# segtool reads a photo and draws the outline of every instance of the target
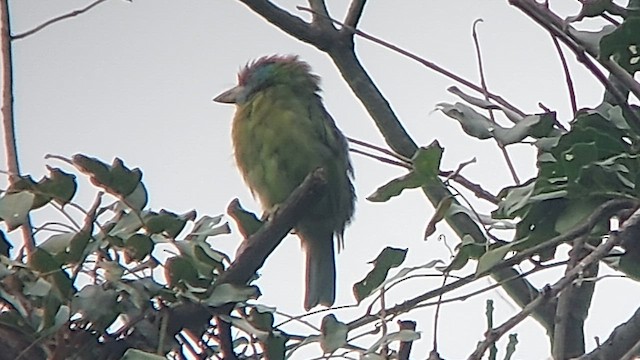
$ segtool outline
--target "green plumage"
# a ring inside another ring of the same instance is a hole
[[[351,180],[352,168],[349,160],[347,142],[324,107],[319,94],[319,78],[311,73],[308,65],[294,56],[273,56],[262,58],[246,66],[238,76],[239,85],[216,97],[215,101],[236,104],[237,108],[232,127],[232,136],[236,162],[246,182],[266,211],[283,202],[311,171],[318,167],[324,168],[327,173],[328,184],[326,194],[305,216],[296,226],[296,231],[300,238],[306,255],[306,292],[304,306],[307,310],[319,304],[330,306],[334,303],[335,289],[334,236],[338,238],[338,245],[342,245],[343,232],[353,215],[355,195]]]

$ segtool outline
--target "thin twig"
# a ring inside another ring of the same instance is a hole
[[[358,145],[372,149],[380,152],[395,158],[399,160],[408,164],[412,163],[411,162],[411,159],[409,159],[392,151],[370,143],[364,141],[349,137],[346,137],[348,141]]]
[[[352,148],[349,148],[349,151],[369,157],[382,162],[385,163],[402,167],[409,170],[413,169],[411,165],[406,164],[402,162],[400,162],[383,157],[371,154],[361,150]]]
[[[566,58],[558,40],[557,37],[550,34],[551,38],[558,53],[561,62],[567,85],[572,111],[573,116],[575,116],[578,110],[577,105],[575,90],[573,82]]]
[[[517,264],[546,249],[554,248],[561,244],[575,239],[586,234],[604,218],[609,217],[621,210],[637,207],[637,202],[626,199],[615,199],[606,202],[599,206],[578,226],[564,233],[554,237],[540,244],[520,252],[496,265],[492,271],[509,268]],[[487,275],[488,272],[480,274],[472,274],[450,283],[440,288],[428,291],[386,310],[387,314],[397,315],[412,310],[419,304],[442,294],[459,288]],[[368,314],[348,323],[349,329],[354,329],[377,320],[376,314]]]
[[[478,67],[482,92],[487,102],[489,101],[489,94],[484,71],[480,46],[477,31],[477,24],[483,20],[481,19],[476,19],[472,26],[472,35],[478,63]],[[504,145],[499,142],[497,138],[494,138],[503,155],[504,158],[511,175],[516,185],[521,184],[512,161]],[[496,122],[493,110],[489,107],[488,111],[490,120],[495,124]]]
[[[357,29],[352,28],[341,22],[334,19],[330,19],[335,23],[351,31],[355,34],[377,44],[396,52],[413,60],[451,79],[480,93],[484,93],[481,87],[435,64],[395,45]],[[519,115],[524,117],[525,113],[506,101],[498,95],[489,92],[489,97],[504,107],[515,112]],[[313,10],[305,7],[298,6],[297,9],[301,11],[312,12],[313,14]]]
[[[433,328],[433,336],[432,351],[437,352],[438,346],[438,341],[437,341],[439,318],[441,306],[443,300],[442,298],[444,294],[440,294],[438,297],[435,311],[434,315]],[[448,278],[448,275],[449,274],[445,273],[443,279],[442,285],[443,287],[446,283]]]
[[[84,8],[72,11],[66,14],[61,15],[51,19],[36,27],[32,29],[16,35],[12,36],[10,40],[17,40],[25,38],[38,32],[56,23],[82,14],[90,10],[100,4],[108,0],[97,0]]]
[[[537,307],[556,297],[558,293],[573,283],[573,282],[587,267],[605,257],[614,247],[620,243],[622,237],[612,233],[612,236],[604,243],[598,246],[596,250],[582,260],[570,271],[566,275],[551,286],[547,286],[540,294],[517,314],[512,317],[497,328],[487,333],[485,339],[480,343],[475,351],[469,356],[468,360],[479,360],[487,349],[504,335],[508,331],[528,317]]]

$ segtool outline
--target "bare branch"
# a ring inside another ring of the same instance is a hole
[[[348,27],[352,28],[356,28],[359,21],[362,15],[366,1],[367,0],[352,0],[345,19],[344,24]]]
[[[319,41],[319,35],[316,29],[311,27],[308,23],[271,3],[270,1],[258,0],[239,0],[253,11],[262,16],[266,20],[290,35],[306,43],[314,45]]]
[[[575,90],[566,58],[557,38],[551,34],[550,35],[560,59],[565,77],[569,93],[569,97],[571,105],[573,115],[575,116],[578,110],[577,105]]]
[[[2,28],[0,36],[1,40],[2,74],[2,124],[4,136],[4,143],[6,155],[6,161],[10,184],[14,183],[20,177],[20,170],[17,149],[17,143],[15,135],[15,129],[13,89],[13,65],[12,48],[10,35],[11,31],[9,10],[8,5],[8,0],[2,0],[0,12],[2,12],[0,20]],[[21,231],[23,236],[24,246],[29,255],[35,247],[30,216],[28,215],[25,223],[21,227]]]
[[[480,45],[477,33],[477,24],[483,20],[481,19],[474,20],[472,35],[475,47],[482,90],[486,101],[489,102],[489,94],[485,76]],[[494,138],[503,155],[508,168],[515,184],[519,185],[520,181],[512,161],[504,145],[499,142],[496,137]],[[496,122],[493,110],[490,108],[487,110],[491,121],[496,124]]]
[[[108,0],[98,0],[83,8],[72,11],[66,14],[61,15],[51,19],[40,25],[39,25],[32,29],[22,33],[15,35],[10,38],[13,40],[17,40],[25,38],[38,32],[48,27],[49,26],[64,20],[75,17],[84,13],[90,10],[100,4]]]
[[[621,237],[614,234],[604,243],[598,246],[596,250],[582,260],[569,272],[552,286],[545,288],[541,294],[533,301],[528,304],[523,310],[505,322],[497,328],[487,333],[485,340],[481,342],[477,348],[468,359],[471,360],[479,360],[487,349],[504,335],[508,331],[525,319],[539,306],[553,299],[561,291],[573,283],[587,267],[607,256],[613,247],[620,243]]]
[[[597,50],[588,44],[580,41],[579,39],[572,35],[570,31],[565,31],[566,26],[565,22],[552,12],[543,4],[538,3],[534,0],[509,0],[509,3],[513,5],[522,11],[565,44],[574,52],[578,60],[585,65],[604,86],[617,99],[619,104],[624,107],[630,117],[634,120],[635,124],[640,124],[640,118],[630,109],[625,96],[614,86],[611,83],[595,64],[587,57],[586,53],[597,59],[598,55]],[[598,62],[612,73],[621,83],[636,95],[640,99],[640,83],[636,82],[631,75],[610,59],[602,59]]]

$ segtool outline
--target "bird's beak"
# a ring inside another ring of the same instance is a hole
[[[213,99],[213,101],[221,103],[237,103],[238,97],[242,92],[244,90],[243,86],[238,85],[238,86],[232,88],[220,94]]]

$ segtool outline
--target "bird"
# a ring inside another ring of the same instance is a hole
[[[335,303],[336,284],[335,247],[339,250],[344,246],[344,231],[353,219],[356,196],[353,183],[354,171],[349,157],[347,140],[326,109],[320,94],[320,77],[312,73],[311,66],[294,55],[271,55],[259,58],[248,63],[238,73],[238,85],[213,98],[214,102],[235,104],[236,108],[231,131],[234,155],[237,166],[245,182],[266,213],[283,203],[308,174],[318,168],[324,168],[327,182],[326,191],[314,206],[308,209],[294,227],[295,233],[300,239],[306,262],[304,307],[307,311],[319,305],[330,307]]]

